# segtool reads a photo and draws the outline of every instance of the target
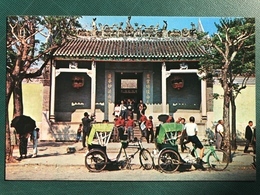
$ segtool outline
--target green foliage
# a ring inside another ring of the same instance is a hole
[[[222,85],[223,77],[223,71],[226,67],[228,69],[227,74],[229,90],[233,90],[239,93],[241,89],[245,88],[246,83],[244,82],[239,86],[238,84],[233,84],[238,75],[239,76],[245,77],[244,81],[246,82],[250,76],[254,75],[255,71],[255,18],[221,18],[219,24],[215,24],[217,28],[217,33],[209,39],[203,39],[199,42],[208,50],[205,49],[207,53],[203,57],[200,62],[200,70],[206,72],[204,79],[210,79],[217,78]]]
[[[82,26],[78,23],[79,16],[11,16],[7,18],[7,67],[9,70],[13,70],[18,61],[20,67],[20,71],[24,71],[21,69],[26,66],[28,68],[33,63],[37,60],[42,59],[46,59],[50,54],[52,52],[63,43],[70,37],[75,35],[76,29]]]
[[[42,52],[46,49],[52,46],[57,45],[59,46],[70,37],[75,35],[77,28],[80,28],[81,26],[78,21],[79,17],[75,16],[66,17],[62,16],[43,16],[40,24],[46,28],[48,32],[46,38],[46,42],[41,44],[40,51]]]

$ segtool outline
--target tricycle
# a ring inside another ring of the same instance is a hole
[[[126,167],[131,169],[131,160],[139,151],[139,159],[141,166],[146,170],[152,169],[154,165],[152,157],[150,153],[147,149],[143,148],[142,142],[136,138],[134,139],[134,143],[130,143],[127,139],[127,135],[120,135],[121,146],[116,158],[110,159],[107,154],[106,147],[108,144],[115,124],[103,123],[100,124],[93,124],[90,134],[87,141],[89,150],[85,156],[85,165],[89,171],[94,172],[99,172],[110,166],[115,167],[122,169]],[[125,149],[130,147],[138,149],[132,154],[128,155]],[[92,143],[94,136],[96,136],[98,143]],[[120,158],[122,153],[124,153],[124,158]]]
[[[158,158],[158,166],[160,171],[167,173],[171,173],[179,170],[180,166],[184,168],[191,168],[191,164],[197,169],[201,169],[206,170],[199,162],[199,156],[196,151],[194,144],[192,150],[186,146],[184,147],[190,152],[183,158],[178,151],[178,146],[176,142],[179,136],[178,135],[184,128],[183,124],[177,123],[164,123],[159,126],[159,130],[158,134],[156,138],[156,146],[159,151]],[[216,150],[214,146],[214,140],[208,139],[203,141],[208,141],[208,144],[204,144],[205,150],[203,158],[206,160],[205,164],[208,164],[208,167],[214,170],[219,171],[225,170],[229,163],[229,157],[227,153],[223,150]]]

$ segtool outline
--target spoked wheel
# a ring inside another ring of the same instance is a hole
[[[139,158],[141,166],[145,169],[148,170],[152,169],[154,164],[153,159],[150,153],[147,149],[142,149],[139,154]]]
[[[179,154],[175,151],[170,149],[166,149],[162,151],[158,158],[158,165],[161,170],[166,173],[170,173],[174,172],[179,168],[180,164],[180,158]]]
[[[88,169],[89,171],[94,172],[99,172],[103,170],[106,166],[107,161],[107,157],[103,151],[99,150],[93,150],[89,151],[85,158],[85,165]]]
[[[229,162],[229,157],[227,153],[225,151],[221,150],[215,150],[215,151],[211,153],[208,157],[208,163],[211,168],[217,171],[223,171],[228,166]]]

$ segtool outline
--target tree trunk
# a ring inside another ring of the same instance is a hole
[[[227,73],[229,65],[227,61],[222,71],[222,85],[224,92],[223,110],[223,114],[224,130],[224,149],[227,153],[229,155],[229,159],[225,159],[228,160],[230,161],[228,162],[232,162],[231,153],[230,135],[230,93],[228,84]]]
[[[231,157],[231,153],[230,136],[230,127],[229,123],[230,123],[229,117],[230,115],[229,111],[230,99],[228,95],[225,95],[225,91],[224,94],[224,102],[223,113],[224,129],[225,129],[224,134],[224,149],[228,154],[230,157],[229,162],[233,161],[232,160]]]
[[[23,114],[23,106],[22,89],[22,79],[18,78],[15,82],[14,86],[13,95],[14,110],[13,111],[13,117],[19,116]]]
[[[231,127],[232,131],[232,135],[231,144],[232,150],[236,150],[237,149],[236,138],[236,106],[234,97],[232,94],[231,99],[231,118],[232,122],[231,120],[232,128]]]
[[[11,149],[10,130],[9,125],[9,112],[8,107],[10,100],[10,98],[14,88],[14,84],[13,80],[10,75],[11,74],[7,73],[6,78],[6,99],[5,103],[6,103],[5,109],[5,113],[6,129],[6,149],[5,156],[6,162],[9,162],[10,158],[12,158]]]

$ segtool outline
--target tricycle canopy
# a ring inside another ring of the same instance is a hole
[[[184,128],[183,124],[179,123],[175,123],[175,122],[173,123],[165,123],[160,125],[159,133],[157,137],[157,142],[158,144],[162,144],[164,142],[165,138],[165,135],[166,137],[167,133],[176,132],[181,132]]]
[[[105,145],[107,144],[109,140],[113,130],[114,124],[105,123],[101,123],[99,124],[93,124],[87,141],[88,145],[91,145],[95,134],[97,134],[96,135],[98,139],[99,144],[104,146]]]

